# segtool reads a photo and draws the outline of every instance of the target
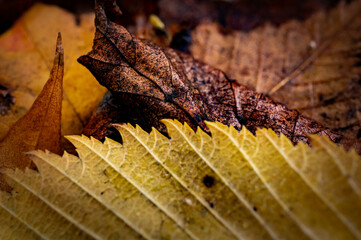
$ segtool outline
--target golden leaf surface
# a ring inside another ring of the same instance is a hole
[[[188,233],[193,239],[203,239],[210,235],[215,239],[235,239],[233,235],[219,223],[213,215],[191,194],[165,169],[157,162],[156,155],[147,151],[147,145],[144,146],[139,140],[142,139],[147,142],[151,143],[152,137],[147,138],[149,135],[141,129],[134,129],[138,134],[139,138],[135,138],[130,132],[124,131],[122,135],[125,140],[123,148],[119,143],[107,139],[103,145],[97,140],[92,138],[90,141],[87,137],[71,137],[69,138],[77,148],[80,155],[86,154],[94,148],[88,146],[96,146],[97,151],[104,161],[106,161],[115,170],[132,184],[160,209],[172,219]],[[112,177],[115,173],[107,172],[115,185],[120,185],[120,181]],[[157,148],[166,150],[165,146],[156,145],[154,142],[151,149]],[[159,137],[159,132],[153,132]],[[125,188],[122,183],[122,189]]]
[[[63,42],[66,53],[64,57],[65,64],[64,75],[64,99],[62,105],[62,130],[64,134],[71,134],[80,133],[84,124],[89,117],[103,95],[105,91],[92,76],[87,70],[77,63],[76,58],[87,51],[91,47],[94,28],[93,23],[94,19],[94,15],[89,13],[84,13],[79,16],[79,24],[77,24],[76,16],[60,8],[54,6],[41,4],[36,4],[29,10],[14,24],[12,28],[0,36],[0,84],[10,90],[15,102],[8,113],[0,118],[0,139],[4,137],[11,125],[24,115],[30,107],[41,90],[46,80],[52,65],[53,41],[50,40],[60,31],[63,37]]]
[[[54,156],[50,161],[47,154],[42,152],[36,155],[34,161],[41,160],[51,164],[52,168],[56,168],[73,181],[77,183],[82,189],[98,201],[102,203],[104,209],[108,209],[119,218],[115,226],[119,226],[119,221],[125,222],[130,230],[119,229],[122,237],[129,236],[136,236],[135,233],[139,233],[147,239],[172,238],[179,239],[187,239],[187,235],[170,219],[161,211],[157,208],[132,185],[118,173],[114,173],[114,169],[99,156],[99,151],[108,152],[109,150],[108,146],[103,146],[100,142],[94,141],[92,154],[89,154],[89,149],[83,150],[78,149],[81,159],[75,157],[71,155],[66,155],[63,158]],[[75,202],[78,198],[78,195],[72,195]],[[85,140],[91,141],[85,137],[82,137]]]
[[[239,31],[224,31],[216,24],[203,24],[196,27],[192,32],[193,42],[190,49],[193,56],[224,71],[232,79],[259,92],[265,93],[290,108],[298,110],[303,114],[340,133],[360,143],[361,125],[361,89],[360,78],[361,74],[359,48],[360,44],[361,14],[361,1],[356,0],[349,4],[342,2],[335,8],[329,11],[322,11],[315,14],[303,22],[292,20],[278,27],[270,24],[266,24],[248,33]]]
[[[311,137],[312,149],[302,142],[295,146],[284,135],[278,136],[271,130],[263,129],[257,131],[255,136],[244,127],[240,132],[223,124],[207,122],[212,137],[199,129],[195,133],[188,125],[172,120],[164,120],[170,139],[163,136],[155,129],[149,134],[140,128],[129,125],[114,125],[122,135],[123,145],[107,138],[104,143],[84,136],[71,136],[67,138],[77,147],[79,157],[65,153],[63,157],[49,152],[35,151],[28,154],[38,167],[39,173],[28,169],[23,173],[18,170],[6,170],[6,179],[16,192],[1,194],[0,214],[8,217],[10,223],[22,231],[14,233],[6,227],[0,235],[32,233],[28,236],[47,236],[47,229],[41,226],[56,219],[58,225],[68,224],[68,230],[97,239],[110,239],[123,233],[130,234],[128,238],[166,239],[361,239],[360,230],[361,198],[359,189],[360,181],[358,177],[360,158],[355,151],[346,152],[328,139],[317,135]],[[47,208],[48,216],[41,215],[39,208]],[[37,224],[29,217],[30,213],[36,214]],[[15,205],[25,207],[15,209]]]

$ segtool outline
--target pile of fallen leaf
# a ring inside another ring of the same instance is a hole
[[[304,21],[291,20],[278,26],[267,23],[250,31],[224,29],[219,23],[199,18],[196,25],[176,24],[168,27],[154,14],[147,23],[139,20],[135,25],[122,26],[122,14],[115,1],[98,0],[95,5],[95,27],[93,13],[86,13],[76,16],[58,7],[39,4],[34,6],[0,37],[0,207],[0,239],[13,239],[223,239],[361,239],[361,83],[360,49],[361,29],[361,1],[342,2],[332,9],[316,12]],[[54,57],[54,38],[58,34]]]

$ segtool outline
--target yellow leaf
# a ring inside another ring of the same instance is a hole
[[[278,144],[274,144],[273,139],[278,139],[278,136],[272,131],[266,130],[257,132],[255,137],[244,128],[241,133],[240,145],[255,170],[272,193],[289,212],[300,224],[309,235],[314,238],[333,239],[354,239],[357,234],[350,229],[318,194],[314,190],[297,171],[290,165],[290,161],[287,160],[280,150],[284,147],[288,149],[294,148],[292,144],[284,135],[281,135]],[[312,157],[317,155],[314,151]],[[356,205],[354,211],[358,211]]]
[[[334,211],[345,225],[347,225],[354,234],[361,238],[361,212],[354,210],[357,209],[361,209],[361,198],[348,182],[349,176],[343,173],[340,168],[329,153],[327,151],[317,140],[319,139],[325,141],[321,137],[313,138],[312,149],[303,143],[299,143],[296,147],[290,147],[290,142],[282,137],[281,138],[275,137],[273,134],[266,130],[261,130],[258,135],[262,135],[260,132],[262,131],[272,144],[277,147],[278,152],[281,154],[288,164],[303,180],[313,191],[317,195],[321,198],[326,205]]]
[[[119,234],[125,231],[135,238],[143,237],[149,239],[338,239],[360,239],[361,199],[359,193],[359,180],[351,170],[350,163],[357,167],[361,160],[355,152],[346,152],[324,137],[312,136],[312,149],[302,143],[295,146],[283,135],[279,137],[271,130],[258,130],[256,136],[244,128],[239,132],[233,128],[217,123],[207,123],[212,135],[208,135],[200,129],[196,133],[188,126],[172,120],[163,120],[169,131],[170,140],[154,129],[148,134],[140,128],[129,125],[115,125],[122,135],[123,145],[107,138],[104,143],[82,136],[68,136],[77,149],[80,158],[67,154],[62,157],[48,152],[37,151],[29,154],[39,168],[40,174],[29,169],[24,172],[7,170],[5,175],[14,189],[12,195],[2,192],[0,214],[6,215],[14,226],[27,226],[24,231],[46,236],[49,232],[42,226],[55,219],[60,224],[68,224],[74,231],[97,238],[110,238],[119,230]],[[38,214],[39,208],[46,208],[50,216]],[[35,213],[38,224],[27,216]],[[3,235],[15,234],[7,229]],[[24,208],[14,208],[15,204]],[[116,229],[116,225],[125,230]]]
[[[62,117],[62,130],[64,134],[72,134],[81,132],[83,125],[99,102],[105,91],[85,68],[78,64],[76,60],[78,56],[87,52],[91,47],[94,29],[93,24],[94,18],[93,14],[84,14],[80,15],[80,22],[77,26],[76,17],[72,14],[55,6],[40,4],[36,4],[29,10],[16,22],[12,28],[0,36],[0,83],[7,88],[13,91],[11,93],[16,99],[15,103],[6,116],[2,116],[0,120],[0,139],[4,137],[12,124],[22,116],[29,109],[36,97],[40,92],[47,78],[48,73],[51,69],[53,52],[53,43],[52,39],[58,32],[62,32],[64,48],[65,49],[64,94]]]
[[[83,231],[97,239],[107,239],[111,238],[115,239],[128,238],[132,237],[137,238],[137,234],[133,231],[110,210],[105,207],[97,198],[88,193],[83,191],[82,187],[71,179],[63,176],[64,174],[41,159],[41,155],[37,158],[33,158],[40,173],[27,169],[23,172],[18,170],[14,171],[11,170],[6,172],[7,177],[12,181],[22,186],[35,195],[39,197],[38,201],[42,201],[58,212]],[[69,163],[70,167],[80,160],[74,156],[65,154],[63,158],[53,155],[57,160]],[[78,165],[80,171],[82,167]]]
[[[0,192],[0,207],[15,217],[20,221],[26,223],[26,226],[38,235],[39,237],[44,239],[48,238],[53,239],[86,239],[90,237],[87,234],[81,230],[71,222],[54,209],[39,199],[39,197],[30,192],[27,188],[8,178],[6,180],[13,189],[12,193],[10,194],[6,192]]]
[[[200,130],[195,134],[187,124],[183,125],[177,121],[164,120],[172,140],[172,144],[189,144],[199,156],[203,159],[237,196],[247,207],[275,239],[285,237],[291,239],[307,239],[308,237],[296,223],[292,219],[287,212],[272,195],[267,189],[242,152],[237,141],[240,137],[239,132],[232,127],[229,128],[219,123],[206,123],[212,133],[212,138]],[[177,135],[182,137],[172,137]],[[229,139],[234,139],[234,142]]]
[[[113,167],[106,163],[102,158],[101,153],[112,155],[109,149],[117,153],[119,153],[117,150],[121,145],[109,147],[106,142],[105,146],[95,139],[90,140],[84,136],[82,137],[68,137],[78,147],[78,151],[81,159],[75,157],[71,155],[66,155],[62,158],[56,155],[42,152],[35,152],[32,158],[37,164],[37,160],[41,160],[61,172],[64,178],[69,178],[84,190],[82,194],[89,194],[98,201],[102,203],[104,207],[117,216],[116,226],[120,227],[119,221],[123,221],[131,228],[126,231],[119,229],[119,234],[124,238],[136,238],[138,233],[149,239],[158,239],[160,236],[166,238],[171,237],[181,239],[187,239],[186,234],[170,219],[157,208],[132,185],[118,173],[114,174]],[[67,184],[61,183],[62,188],[69,188]],[[73,195],[74,202],[80,195]],[[114,220],[107,219],[106,222]]]
[[[359,155],[352,149],[351,151],[347,152],[341,147],[335,144],[333,144],[324,137],[317,138],[312,136],[311,141],[312,145],[317,144],[325,150],[331,155],[333,159],[340,169],[343,175],[345,175],[349,183],[356,193],[361,197],[361,164]]]
[[[6,211],[4,208],[0,207],[0,238],[3,239],[39,239],[39,236],[30,228],[29,228],[22,222],[17,218],[13,216],[10,212]]]
[[[151,152],[151,154],[155,155],[159,163],[166,169],[185,187],[211,212],[239,238],[252,239],[259,237],[263,239],[268,239],[272,238],[252,213],[253,211],[240,201],[237,197],[204,161],[200,157],[194,150],[191,145],[179,139],[186,133],[182,132],[176,132],[172,125],[165,121],[169,134],[172,140],[170,145],[167,139],[154,129],[152,133],[145,142],[141,135],[137,136],[136,132],[128,125],[127,128],[129,132],[133,132],[135,138]],[[169,146],[166,152],[161,146],[165,144],[161,142],[166,142]],[[124,138],[124,131],[120,131]],[[190,133],[194,135],[194,131],[188,131]],[[126,138],[124,139],[130,141]]]
[[[140,140],[151,144],[150,150],[161,149],[168,153],[169,148],[169,140],[155,131],[150,135],[139,128],[135,129],[127,126],[129,128],[120,129],[124,142],[124,149],[120,144],[108,139],[103,146],[99,141],[95,140],[90,141],[85,137],[70,138],[79,151],[84,155],[93,150],[88,146],[95,146],[102,151],[97,151],[100,156],[112,166],[118,172],[127,179],[160,209],[171,218],[193,238],[198,239],[203,239],[211,236],[215,239],[234,239],[234,236],[217,221],[197,199],[170,174],[157,162],[157,158],[152,151],[149,152],[146,145]],[[156,144],[153,139],[159,140]]]

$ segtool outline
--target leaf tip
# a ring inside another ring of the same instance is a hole
[[[57,40],[56,45],[55,57],[54,62],[54,66],[59,66],[63,67],[64,65],[64,51],[62,43],[62,37],[60,32],[58,32]]]
[[[59,54],[63,54],[64,52],[62,43],[62,39],[61,32],[58,32],[57,42],[56,49],[56,53]]]
[[[87,136],[83,135],[80,136],[76,135],[66,135],[68,136],[64,136],[64,138],[71,142],[74,146],[76,146],[76,142],[81,142],[81,139],[85,138],[90,139]]]

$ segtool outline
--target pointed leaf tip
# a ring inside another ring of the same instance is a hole
[[[62,43],[62,39],[61,32],[59,32],[58,35],[57,40],[56,51],[56,55],[60,54],[64,54],[63,46]]]
[[[64,71],[63,52],[60,33],[57,40],[54,64],[50,73],[49,79],[44,86],[43,89],[34,102],[30,110],[11,127],[6,136],[0,143],[0,168],[17,168],[24,169],[27,167],[35,168],[34,164],[24,153],[37,149],[45,150],[46,149],[58,154],[62,154],[63,150],[61,140],[61,115],[63,88],[63,75]],[[2,186],[6,184],[0,175],[0,189],[5,190],[9,189]]]

